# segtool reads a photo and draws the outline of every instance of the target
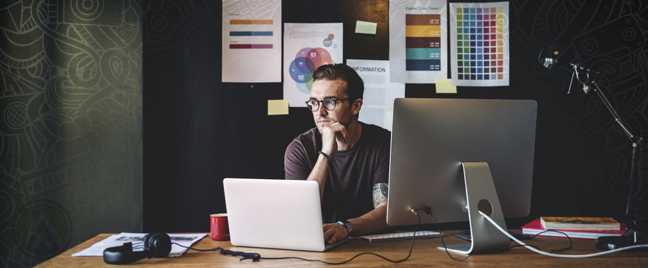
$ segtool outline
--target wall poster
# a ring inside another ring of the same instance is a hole
[[[393,123],[393,107],[395,98],[405,98],[405,83],[390,83],[389,78],[389,61],[375,60],[359,60],[347,59],[347,65],[355,69],[362,79],[364,83],[363,105],[359,116],[359,120],[365,123],[377,125],[391,131]]]
[[[310,89],[312,85],[312,74],[319,66],[334,63],[342,63],[343,59],[343,23],[319,23],[315,24],[305,23],[284,23],[284,62],[283,66],[284,70],[284,99],[288,100],[290,107],[306,107],[305,101],[309,100],[310,94]]]
[[[451,58],[452,84],[456,86],[508,86],[510,69],[509,44],[509,2],[493,2],[491,3],[450,3],[451,45]]]
[[[389,16],[390,38],[390,81],[404,83],[435,83],[436,79],[447,78],[447,18],[446,13],[447,2],[443,0],[428,1],[416,0],[390,0]]]
[[[222,82],[281,82],[281,0],[268,1],[264,0],[223,0],[222,32]]]

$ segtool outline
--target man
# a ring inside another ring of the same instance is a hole
[[[325,240],[331,244],[351,236],[356,236],[390,230],[386,223],[387,187],[389,169],[390,135],[389,131],[374,125],[370,125],[357,121],[363,102],[364,83],[358,74],[349,66],[342,64],[321,66],[314,72],[310,98],[306,103],[312,112],[316,127],[300,135],[287,147],[284,160],[286,179],[312,180],[319,182],[323,219]]]

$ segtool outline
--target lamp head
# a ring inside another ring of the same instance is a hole
[[[551,70],[565,65],[571,60],[564,57],[566,53],[566,47],[563,45],[553,45],[543,49],[540,53],[538,57],[538,61],[546,68]]]

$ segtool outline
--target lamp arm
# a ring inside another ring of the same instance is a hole
[[[627,204],[626,209],[626,222],[628,223],[627,230],[631,230],[636,231],[636,222],[630,216],[632,205],[632,199],[637,196],[641,188],[641,184],[637,185],[637,189],[635,189],[635,180],[641,181],[641,175],[639,167],[643,153],[643,138],[640,136],[634,136],[621,121],[620,117],[610,103],[596,82],[590,83],[596,87],[595,91],[597,95],[614,118],[614,119],[624,131],[630,140],[633,148],[632,151],[631,169],[628,187],[629,187]],[[638,155],[637,153],[637,149],[639,149]]]
[[[620,118],[620,117],[616,111],[606,97],[600,88],[597,83],[593,82],[591,84],[595,86],[597,90],[594,90],[596,94],[611,114],[616,122],[618,123],[633,144],[637,144],[638,140],[635,140],[635,136],[631,133],[623,123]],[[641,139],[640,137],[639,140]]]

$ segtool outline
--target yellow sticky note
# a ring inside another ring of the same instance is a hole
[[[355,33],[364,34],[371,34],[375,35],[376,33],[377,27],[377,23],[361,21],[359,19],[356,24],[356,28]]]
[[[268,100],[268,115],[288,115],[289,113],[289,105],[288,100]]]
[[[449,79],[436,79],[436,93],[441,94],[456,94],[457,90],[456,86],[453,86],[451,82],[453,80]]]

